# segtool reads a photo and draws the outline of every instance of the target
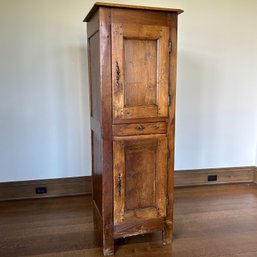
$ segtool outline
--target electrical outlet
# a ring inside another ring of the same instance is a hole
[[[211,182],[217,181],[217,175],[208,175],[208,181]]]
[[[36,194],[46,194],[47,192],[47,187],[37,187],[35,188]]]

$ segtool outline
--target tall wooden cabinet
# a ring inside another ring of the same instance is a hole
[[[114,239],[158,231],[163,231],[163,244],[169,244],[172,240],[173,214],[173,183],[174,161],[174,130],[177,41],[177,17],[182,10],[100,3],[96,3],[85,19],[87,23],[90,88],[92,152],[92,175],[94,220],[96,229],[102,240],[104,255],[112,255],[114,251]]]

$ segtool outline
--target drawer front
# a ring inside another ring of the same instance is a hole
[[[167,132],[167,126],[166,122],[157,122],[153,123],[137,123],[129,124],[113,125],[113,136],[121,136],[138,135],[157,134],[166,134]]]

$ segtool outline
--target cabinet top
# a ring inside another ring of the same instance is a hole
[[[99,7],[107,7],[116,8],[135,9],[146,10],[155,11],[174,12],[178,14],[183,13],[183,10],[181,9],[168,8],[156,7],[145,6],[131,5],[120,4],[110,3],[100,2],[96,2],[89,12],[84,20],[84,22],[85,22],[89,21],[92,16]]]

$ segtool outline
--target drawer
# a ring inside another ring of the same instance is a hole
[[[114,125],[112,126],[113,132],[113,136],[121,136],[136,135],[155,134],[166,134],[167,132],[167,123],[165,122],[157,122],[153,123],[142,123],[124,124]]]

